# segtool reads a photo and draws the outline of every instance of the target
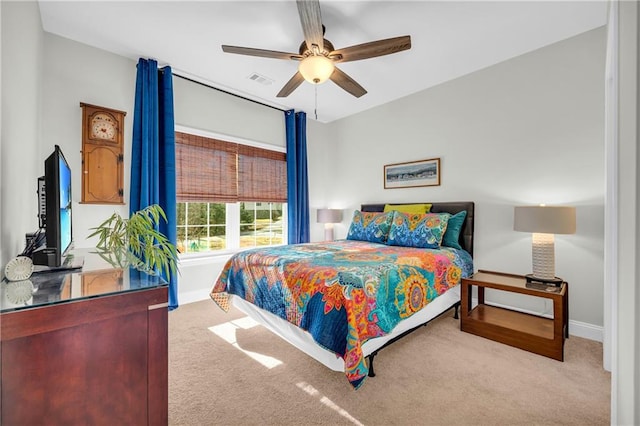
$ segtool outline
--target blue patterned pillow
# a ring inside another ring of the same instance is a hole
[[[446,213],[408,214],[395,211],[387,243],[389,245],[426,248],[438,248],[442,242],[447,226],[448,219],[450,215]]]
[[[447,228],[441,245],[458,249],[462,249],[459,243],[459,237],[464,221],[468,212],[462,211],[449,217],[448,222]]]
[[[386,242],[393,217],[393,212],[384,213],[368,212],[363,212],[355,210],[353,217],[347,236],[347,240],[354,240],[367,241],[377,243],[384,243]]]

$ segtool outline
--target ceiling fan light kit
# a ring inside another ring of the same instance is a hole
[[[305,39],[301,46],[298,53],[291,53],[246,47],[222,45],[222,50],[227,53],[231,53],[268,58],[300,61],[298,70],[278,93],[276,97],[286,97],[305,81],[317,85],[329,79],[352,95],[359,98],[368,92],[352,78],[335,66],[335,63],[361,60],[396,53],[411,48],[411,39],[409,35],[369,42],[335,50],[331,42],[324,38],[325,27],[322,23],[319,0],[297,0],[296,2]]]
[[[320,84],[328,80],[335,70],[335,66],[332,60],[322,55],[311,55],[302,60],[299,65],[299,71],[307,82],[314,84]]]

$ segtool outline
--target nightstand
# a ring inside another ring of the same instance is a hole
[[[568,336],[568,282],[563,282],[559,287],[527,283],[524,276],[480,270],[470,278],[463,278],[461,285],[461,317],[460,326],[461,330],[467,332],[555,359],[563,362],[564,342]],[[549,299],[553,301],[553,319],[490,305],[485,303],[485,288]],[[472,307],[472,286],[478,287],[478,306]]]

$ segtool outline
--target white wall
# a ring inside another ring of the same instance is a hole
[[[36,2],[1,2],[2,18],[1,28],[2,88],[1,170],[0,174],[1,190],[0,222],[1,238],[1,256],[2,272],[8,260],[22,252],[25,245],[25,234],[38,229],[36,186],[38,176],[44,174],[44,165],[45,153],[39,148],[41,116],[42,83],[41,78],[43,43],[43,32],[41,27],[39,10]]]
[[[627,425],[640,425],[640,275],[639,271],[640,257],[640,212],[637,207],[640,200],[639,172],[638,167],[640,159],[638,123],[639,106],[638,89],[640,85],[638,70],[640,55],[640,9],[637,2],[620,1],[618,5],[619,9],[619,51],[618,128],[619,147],[618,158],[619,169],[618,173],[617,262],[617,272],[618,280],[615,294],[617,310],[613,312],[614,321],[617,325],[613,339],[615,347],[613,357],[612,380],[612,424]]]
[[[53,149],[54,143],[60,146],[72,170],[73,212],[73,233],[75,248],[94,248],[96,240],[87,240],[91,228],[96,226],[116,212],[123,216],[128,216],[128,207],[133,119],[136,71],[136,62],[50,33],[45,33],[44,61],[47,65],[43,72],[44,91],[41,103],[43,114],[43,135],[40,147],[45,154]],[[82,113],[80,102],[102,106],[127,112],[124,125],[124,197],[126,204],[120,205],[81,204],[82,183],[81,135]],[[32,203],[29,207],[33,209],[36,205]]]
[[[336,170],[335,158],[337,146],[337,140],[336,127],[312,120],[307,116],[307,147],[309,190],[310,224],[310,241],[324,241],[324,225],[317,223],[317,210],[321,208],[330,208],[343,209],[349,206],[341,202],[334,197],[335,175],[340,173]],[[346,232],[343,224],[336,224],[334,231],[336,236],[342,238]]]
[[[402,99],[329,124],[332,130],[309,128],[310,151],[317,151],[316,143],[330,146],[332,158],[319,163],[311,161],[310,175],[324,178],[312,181],[311,194],[322,193],[324,203],[348,208],[342,226],[336,229],[337,237],[345,237],[352,210],[367,202],[445,201],[471,200],[476,201],[475,268],[527,274],[531,269],[531,235],[513,231],[513,206],[539,203],[572,205],[577,207],[577,234],[556,236],[556,273],[571,283],[570,316],[571,321],[594,326],[597,339],[603,323],[602,297],[603,293],[604,135],[604,87],[605,31],[601,28],[521,56]],[[440,157],[442,169],[441,186],[404,189],[383,189],[382,173],[384,164]],[[541,301],[528,299],[498,298],[494,295],[494,300],[541,312],[547,312],[551,306]],[[335,140],[323,140],[319,133],[334,135]]]
[[[176,125],[218,134],[278,147],[286,147],[285,133],[284,116],[283,111],[268,107],[231,95],[179,77],[174,77],[174,104]]]
[[[5,52],[4,47],[0,46],[0,99],[2,96],[2,56],[1,52]],[[0,241],[0,265],[4,265],[4,254],[3,245]],[[2,216],[3,218],[2,203],[0,198],[0,234],[3,230],[2,223],[3,223]],[[0,45],[2,40],[2,5],[0,2]],[[1,133],[2,129],[2,116],[1,111],[0,113],[0,139],[3,139],[4,134]],[[4,192],[4,188],[2,186],[2,174],[0,171],[0,187]],[[2,165],[2,148],[0,144],[0,165]],[[5,105],[4,102],[4,98],[2,98],[2,106],[0,106],[0,111],[4,109]]]

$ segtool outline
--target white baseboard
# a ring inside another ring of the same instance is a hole
[[[602,326],[598,326],[591,324],[573,320],[569,320],[569,335],[588,339],[600,342],[603,342],[603,336],[604,330]],[[552,318],[552,314],[545,314],[538,312],[497,303],[489,302],[487,304],[494,306],[508,309],[545,317]],[[472,298],[472,306],[477,306],[477,298]]]
[[[178,300],[180,305],[185,304],[196,302],[208,299],[210,299],[210,288],[202,289],[194,291],[179,293]]]
[[[569,334],[578,337],[585,338],[591,340],[597,341],[602,343],[603,341],[604,330],[602,326],[598,326],[578,321],[573,320],[569,320]]]

